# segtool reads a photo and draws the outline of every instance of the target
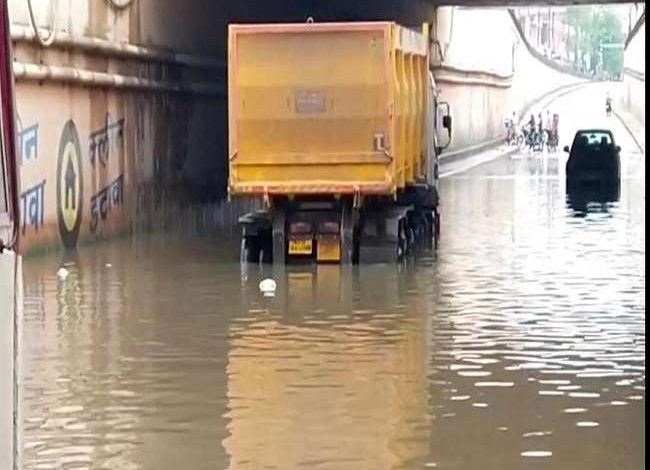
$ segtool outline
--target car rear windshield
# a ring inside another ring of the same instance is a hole
[[[588,145],[609,145],[613,143],[611,136],[608,132],[583,132],[578,134],[577,141],[580,141]]]

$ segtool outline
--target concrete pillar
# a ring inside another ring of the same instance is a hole
[[[22,276],[21,272],[20,258],[10,251],[5,251],[0,256],[0,321],[0,469],[19,470],[20,448],[20,436],[18,427],[20,419],[17,380],[18,376],[17,372],[18,362],[15,356],[15,351],[20,350],[17,346],[18,337],[17,332],[19,309],[22,309],[22,300],[19,296]],[[14,282],[16,272],[18,283]],[[4,232],[0,226],[0,235]]]
[[[434,67],[444,62],[446,58],[446,54],[449,49],[453,32],[454,11],[454,7],[438,7],[435,11],[431,32],[431,66]]]

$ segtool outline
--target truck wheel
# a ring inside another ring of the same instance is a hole
[[[407,225],[406,229],[407,241],[407,251],[409,254],[413,252],[415,247],[416,239],[415,231],[411,225]]]
[[[271,231],[263,231],[259,236],[258,245],[259,253],[259,257],[262,263],[268,264],[273,262],[273,246],[272,235]]]
[[[433,215],[427,212],[424,216],[424,232],[422,236],[426,246],[430,246],[433,241],[433,234],[434,230],[433,225]]]
[[[255,263],[259,262],[260,252],[258,244],[254,238],[250,237],[245,237],[241,239],[240,254],[240,263]]]
[[[283,265],[286,261],[286,237],[285,233],[286,225],[286,213],[284,207],[279,207],[273,212],[272,231],[272,251],[273,263]]]

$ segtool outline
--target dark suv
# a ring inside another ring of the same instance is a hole
[[[564,151],[570,153],[566,166],[567,190],[578,189],[583,187],[616,188],[620,187],[620,147],[616,145],[611,130],[581,130],[576,133],[571,148],[565,146]]]

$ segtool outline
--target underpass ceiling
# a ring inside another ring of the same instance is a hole
[[[316,22],[329,21],[390,20],[409,25],[418,25],[431,19],[436,6],[486,7],[518,7],[544,5],[548,6],[573,5],[622,4],[631,2],[622,0],[489,0],[286,0],[280,1],[258,0],[227,2],[223,11],[230,22],[302,22],[311,16]]]

